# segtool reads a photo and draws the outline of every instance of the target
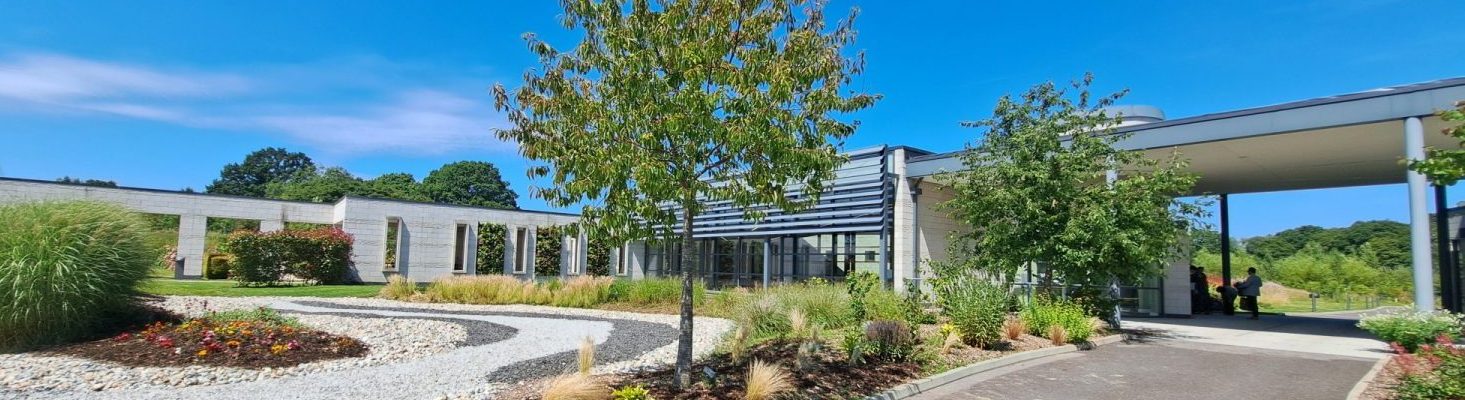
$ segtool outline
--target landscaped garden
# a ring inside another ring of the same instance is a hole
[[[1367,388],[1363,396],[1368,399],[1426,400],[1435,399],[1465,399],[1465,348],[1455,343],[1465,334],[1465,316],[1445,312],[1419,313],[1412,311],[1402,311],[1396,313],[1368,316],[1361,320],[1358,325],[1391,345],[1395,353],[1386,366]]]

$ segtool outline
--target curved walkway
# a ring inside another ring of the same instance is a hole
[[[456,321],[476,326],[469,331],[488,336],[479,340],[469,339],[463,347],[412,361],[348,370],[221,385],[115,391],[96,393],[66,392],[26,393],[38,398],[195,399],[251,399],[274,398],[310,399],[425,399],[484,394],[500,383],[560,374],[570,364],[582,340],[589,336],[597,345],[597,368],[607,362],[626,361],[655,354],[675,344],[676,328],[671,324],[624,318],[574,315],[600,312],[536,307],[453,306],[417,307],[411,303],[372,301],[320,301],[313,299],[268,300],[268,306],[289,313],[313,313],[372,318],[413,318]],[[707,328],[720,329],[717,323]]]
[[[1190,319],[1142,319],[1125,321],[1125,328],[1137,329],[1129,341],[1088,351],[1064,354],[1014,365],[967,378],[916,396],[915,399],[1182,399],[1273,400],[1277,399],[1330,400],[1345,398],[1356,382],[1364,376],[1388,347],[1353,328],[1357,315],[1319,317],[1263,317],[1261,321],[1211,315]]]

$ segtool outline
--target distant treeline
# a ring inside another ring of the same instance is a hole
[[[1282,231],[1277,234],[1232,241],[1232,271],[1235,276],[1244,275],[1247,268],[1256,267],[1263,278],[1291,287],[1331,296],[1350,295],[1379,295],[1391,297],[1407,296],[1411,284],[1408,224],[1392,221],[1361,221],[1344,228],[1325,228],[1309,225]],[[1204,267],[1212,277],[1220,273],[1220,240],[1218,232],[1206,230],[1192,231],[1194,265]]]

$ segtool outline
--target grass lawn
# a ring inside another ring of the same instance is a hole
[[[376,295],[383,285],[376,284],[336,285],[281,286],[263,287],[237,287],[235,282],[222,280],[182,280],[153,278],[141,285],[144,292],[156,295],[241,297],[264,296],[336,297],[371,297]]]
[[[1355,299],[1350,306],[1347,302],[1336,299],[1320,298],[1317,303],[1317,312],[1327,312],[1351,310],[1363,310],[1379,306],[1398,306],[1407,304],[1385,300],[1380,304],[1365,304],[1362,299]],[[1272,304],[1262,300],[1260,309],[1264,312],[1295,313],[1304,313],[1313,312],[1311,299],[1290,299],[1290,301],[1280,302]]]

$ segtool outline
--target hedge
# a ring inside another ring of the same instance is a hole
[[[209,255],[206,259],[205,272],[205,278],[212,280],[221,280],[229,278],[230,258],[227,254],[216,254]]]
[[[478,230],[477,257],[476,271],[478,275],[497,274],[502,274],[504,269],[507,228],[503,225],[488,223],[481,223]]]
[[[556,276],[560,275],[561,253],[563,246],[563,228],[559,226],[543,226],[538,228],[537,227],[534,246],[535,258],[534,262],[535,274],[539,276]]]
[[[231,234],[223,247],[232,255],[233,261],[229,271],[233,278],[242,285],[269,285],[278,283],[287,273],[321,285],[346,282],[351,264],[350,258],[353,239],[350,235],[334,227],[306,230],[285,230],[261,233],[242,231]]]

